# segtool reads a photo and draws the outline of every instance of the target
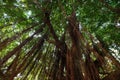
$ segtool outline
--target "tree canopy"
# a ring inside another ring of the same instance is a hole
[[[0,29],[0,80],[120,80],[120,22],[120,0],[0,0]]]

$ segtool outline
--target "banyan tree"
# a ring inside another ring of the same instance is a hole
[[[0,3],[0,61],[0,80],[120,80],[120,22],[120,0],[1,0]]]

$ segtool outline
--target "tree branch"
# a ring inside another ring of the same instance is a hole
[[[111,6],[106,2],[104,1],[106,0],[98,0],[102,3],[103,3],[104,6],[113,12],[114,12],[120,15],[120,8],[114,8]]]

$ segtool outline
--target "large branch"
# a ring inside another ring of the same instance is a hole
[[[50,32],[55,40],[55,43],[56,47],[60,48],[62,52],[63,51],[65,54],[66,52],[67,47],[65,41],[63,41],[59,40],[57,35],[56,34],[54,29],[50,21],[50,13],[47,11],[45,11],[45,22],[49,28]]]
[[[7,38],[1,42],[0,43],[0,51],[3,49],[14,40],[15,40],[20,37],[21,37],[21,35],[29,31],[31,31],[29,30],[33,28],[38,25],[40,24],[36,23],[34,24],[30,27],[24,30],[19,33],[18,32],[14,34],[16,35],[14,35],[10,38]]]
[[[120,15],[120,8],[114,8],[111,6],[106,2],[104,1],[106,0],[98,0],[102,3],[103,3],[104,6],[113,12],[114,12]]]
[[[45,21],[50,30],[50,32],[57,43],[58,42],[59,42],[58,38],[56,34],[50,21],[50,13],[47,11],[45,11]]]
[[[18,54],[19,50],[25,45],[33,39],[34,35],[38,34],[39,32],[43,31],[43,27],[42,27],[36,31],[33,35],[24,40],[21,44],[16,47],[11,51],[6,54],[8,55],[6,55],[1,59],[0,63],[0,67],[11,57],[15,54]]]

